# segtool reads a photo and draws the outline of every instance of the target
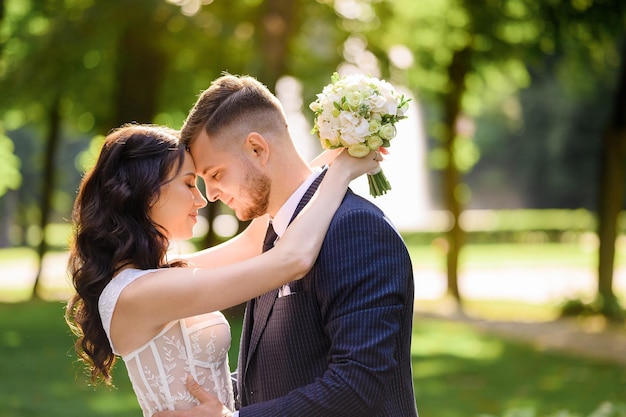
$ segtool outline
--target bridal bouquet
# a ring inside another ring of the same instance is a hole
[[[351,156],[364,157],[374,150],[378,151],[389,146],[391,141],[396,135],[395,123],[399,120],[404,119],[410,99],[398,95],[392,85],[386,81],[362,75],[349,75],[341,77],[335,72],[331,78],[331,83],[324,87],[322,93],[317,94],[317,99],[308,106],[315,113],[314,126],[311,132],[318,136],[324,149],[346,148]],[[377,174],[368,174],[368,181],[371,195],[376,197],[384,194],[392,188],[381,169]]]

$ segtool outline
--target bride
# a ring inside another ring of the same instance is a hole
[[[314,199],[292,224],[274,248],[261,254],[262,242],[269,219],[265,216],[254,220],[246,230],[233,239],[213,248],[175,260],[167,260],[167,251],[170,240],[191,238],[199,209],[208,204],[196,186],[197,178],[193,161],[188,151],[179,142],[177,131],[155,125],[125,125],[108,135],[95,165],[82,181],[73,210],[74,235],[68,267],[76,293],[68,303],[65,315],[68,324],[77,337],[75,348],[80,359],[84,361],[93,381],[111,384],[111,370],[118,356],[123,359],[144,417],[163,410],[189,409],[198,403],[185,386],[190,377],[215,396],[232,412],[234,404],[227,353],[230,346],[230,327],[219,310],[236,305],[303,276],[313,265],[334,212],[339,205],[351,180],[378,167],[378,158],[351,158],[346,152],[327,154],[316,162],[324,162],[335,157]],[[212,265],[211,269],[193,268],[193,264]]]

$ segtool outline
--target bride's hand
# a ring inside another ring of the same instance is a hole
[[[203,389],[191,376],[188,376],[186,383],[189,392],[200,401],[200,405],[187,410],[167,411],[159,411],[151,417],[232,417],[233,413],[219,401],[217,397]]]
[[[350,156],[347,150],[341,149],[331,165],[335,169],[345,169],[350,179],[354,179],[366,173],[374,175],[381,170],[379,162],[383,160],[381,152],[377,151],[371,151],[368,155],[359,158]]]

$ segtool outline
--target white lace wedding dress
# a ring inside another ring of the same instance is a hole
[[[186,376],[191,375],[208,391],[216,394],[222,403],[234,411],[233,391],[227,355],[231,340],[229,323],[219,311],[170,322],[148,343],[126,356],[122,356],[144,417],[148,417],[157,411],[193,408],[199,402],[187,391],[185,384]],[[110,329],[112,316],[118,299],[124,288],[136,279],[154,270],[126,269],[116,276],[105,288],[99,299],[99,309],[104,329],[111,344]],[[113,353],[118,354],[113,347]]]

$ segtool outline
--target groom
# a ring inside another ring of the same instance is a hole
[[[414,293],[412,267],[406,247],[396,230],[376,206],[349,191],[331,224],[315,266],[304,278],[248,302],[245,314],[238,366],[237,384],[239,417],[266,416],[330,417],[334,416],[403,417],[417,416],[411,370],[411,341]],[[242,221],[269,213],[272,219],[266,240],[269,247],[278,239],[315,191],[324,173],[310,169],[294,148],[280,102],[266,87],[251,77],[226,75],[214,81],[202,94],[182,127],[182,139],[189,146],[198,171],[205,181],[207,196],[211,201],[221,200],[231,208]],[[168,414],[174,416],[213,416],[207,404],[194,409]]]

